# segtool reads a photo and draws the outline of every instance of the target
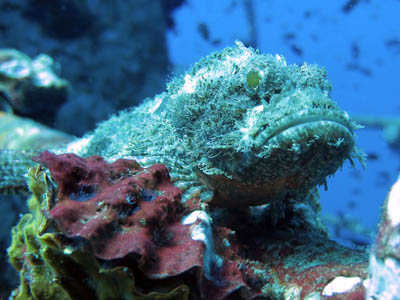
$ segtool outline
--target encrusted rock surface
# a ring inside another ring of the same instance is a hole
[[[36,160],[42,165],[31,169],[29,173],[30,190],[33,194],[29,201],[30,213],[23,216],[13,231],[13,242],[8,251],[11,263],[20,273],[20,286],[13,292],[11,299],[91,299],[191,299],[333,299],[358,300],[364,292],[362,281],[366,278],[368,258],[365,252],[346,248],[328,239],[324,231],[318,230],[300,219],[304,212],[294,212],[274,225],[268,220],[268,209],[261,207],[252,208],[246,212],[220,208],[206,209],[197,197],[182,203],[181,190],[172,185],[167,169],[160,164],[142,168],[133,160],[120,159],[111,164],[107,163],[100,157],[94,156],[84,159],[72,154],[55,155],[44,151]],[[354,283],[346,291],[339,291],[333,280]]]
[[[58,110],[67,100],[67,82],[57,76],[54,70],[56,65],[51,57],[45,54],[41,54],[32,59],[23,53],[14,49],[0,49],[0,109],[11,112],[17,115],[34,119],[38,121],[51,126],[55,121]]]
[[[69,1],[61,0],[48,1],[28,0],[5,0],[1,2],[0,21],[2,45],[19,50],[32,57],[44,53],[51,56],[59,65],[58,71],[73,87],[69,92],[68,102],[59,111],[56,123],[52,122],[52,126],[75,135],[80,135],[94,128],[95,124],[118,110],[138,104],[143,99],[162,90],[167,72],[168,62],[165,35],[166,28],[164,21],[163,2],[170,2],[158,0],[149,1],[143,0],[129,1],[117,0],[112,2],[96,0],[87,1],[73,0]]]
[[[370,258],[368,286],[367,300],[381,299],[390,300],[394,300],[399,299],[400,291],[400,179],[398,179],[389,192],[382,209],[382,214],[375,243],[372,248]]]

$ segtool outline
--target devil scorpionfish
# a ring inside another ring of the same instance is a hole
[[[241,225],[250,224],[249,215],[268,219],[268,231],[262,224],[264,252],[268,254],[271,247],[285,247],[284,234],[276,241],[279,230],[272,229],[284,218],[299,228],[299,224],[306,224],[315,229],[306,232],[325,233],[325,228],[318,218],[319,204],[317,186],[326,184],[326,178],[336,172],[348,158],[352,165],[356,159],[363,163],[364,155],[355,145],[355,130],[360,127],[330,98],[331,87],[324,69],[314,65],[288,65],[282,56],[265,54],[244,46],[241,42],[236,42],[236,46],[212,54],[202,59],[187,72],[170,80],[165,92],[143,102],[140,106],[123,111],[102,123],[93,131],[80,138],[49,150],[57,154],[73,153],[83,157],[100,156],[110,163],[120,159],[134,159],[144,168],[156,164],[164,164],[168,169],[172,183],[182,191],[181,203],[185,203],[190,199],[197,199],[198,210],[184,219],[183,224],[192,224],[187,220],[194,216],[213,219],[220,228],[232,228],[239,232],[241,244],[254,245],[245,251],[255,251],[260,247],[260,236],[249,234]],[[14,191],[19,192],[27,189],[26,179],[27,167],[37,165],[32,159],[40,153],[35,150],[0,150],[0,192]],[[211,238],[205,244],[207,249],[204,255],[204,274],[207,279],[216,280],[212,267],[219,257],[206,262],[207,253],[214,253],[214,243]],[[325,248],[311,244],[307,247],[299,246],[293,255],[300,255],[304,252],[321,250],[320,257],[325,257]],[[265,255],[264,268],[258,261],[260,275],[270,268],[269,255]],[[325,238],[320,238],[333,253],[344,253],[339,246],[329,248],[332,243]],[[301,234],[294,233],[291,244],[303,245]],[[319,282],[311,278],[310,282],[322,285],[329,279]],[[206,225],[212,224],[208,220],[202,230],[211,232]],[[305,271],[299,267],[299,279]],[[252,256],[255,261],[260,258],[258,253]],[[271,279],[265,274],[265,282]],[[244,266],[248,260],[238,264]],[[311,261],[310,270],[315,266]]]
[[[145,167],[155,163],[165,164],[168,168],[175,186],[181,188],[184,192],[182,201],[198,196],[206,206],[241,208],[267,204],[273,213],[271,217],[276,220],[288,209],[297,205],[305,205],[315,211],[319,208],[315,190],[317,185],[326,185],[326,178],[337,171],[348,158],[353,165],[354,158],[363,161],[363,154],[355,145],[355,131],[359,126],[350,120],[348,115],[329,96],[331,86],[326,77],[326,71],[315,65],[288,65],[281,55],[265,55],[245,46],[240,42],[236,42],[236,47],[211,54],[198,62],[185,74],[172,79],[168,84],[165,92],[145,101],[142,105],[119,113],[101,124],[91,133],[64,146],[51,151],[58,153],[71,152],[82,156],[99,155],[111,162],[119,158],[132,158]],[[10,188],[25,188],[24,179],[25,165],[32,165],[30,158],[38,152],[12,152],[3,150],[1,170],[3,181],[0,188],[3,192]]]

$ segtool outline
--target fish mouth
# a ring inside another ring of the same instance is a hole
[[[258,133],[255,137],[255,147],[265,147],[265,145],[273,143],[275,139],[288,138],[295,139],[296,135],[301,136],[307,133],[311,135],[313,130],[316,134],[320,133],[321,134],[333,133],[333,131],[337,131],[336,135],[341,133],[345,136],[353,136],[353,127],[346,113],[340,112],[334,112],[327,110],[322,111],[320,110],[315,111],[303,110],[298,113],[276,121],[272,128],[268,128]],[[300,132],[304,131],[302,135]],[[325,131],[329,128],[328,132]]]
[[[268,128],[260,132],[255,138],[255,147],[252,153],[243,153],[241,162],[241,166],[236,166],[230,170],[238,178],[243,182],[261,185],[285,178],[297,178],[297,184],[291,184],[291,189],[296,189],[302,186],[308,189],[314,186],[325,183],[326,177],[336,172],[342,165],[345,160],[349,158],[354,150],[354,136],[353,131],[354,125],[350,122],[346,112],[334,112],[314,114],[307,114],[303,111],[296,115],[278,121],[274,128]]]
[[[354,137],[353,130],[357,127],[351,123],[345,112],[330,112],[330,114],[307,114],[302,113],[279,121],[272,130],[268,128],[261,131],[255,137],[255,141],[259,144],[258,149],[254,148],[250,151],[238,153],[236,157],[229,162],[219,166],[226,173],[220,174],[199,174],[200,181],[213,189],[216,196],[212,203],[218,206],[244,206],[259,205],[307,194],[313,187],[325,184],[327,176],[334,174],[351,155],[354,150]]]
[[[329,127],[329,133],[335,131],[336,135],[341,132],[345,136],[352,136],[353,134],[352,129],[345,123],[333,118],[324,118],[315,116],[311,118],[307,118],[288,124],[284,127],[278,129],[266,139],[265,143],[269,143],[275,138],[277,138],[281,135],[292,135],[296,132],[300,133],[302,131],[314,130],[316,134],[328,129]]]

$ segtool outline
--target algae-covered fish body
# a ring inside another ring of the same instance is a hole
[[[134,158],[144,167],[158,162],[166,164],[176,185],[185,191],[183,201],[196,195],[205,202],[224,207],[240,207],[270,203],[297,201],[308,201],[306,195],[317,185],[324,184],[327,176],[336,172],[345,160],[354,158],[363,159],[354,144],[354,131],[357,127],[329,96],[331,85],[327,80],[325,70],[315,65],[288,65],[282,56],[263,55],[237,41],[235,48],[228,48],[205,57],[197,63],[185,74],[172,79],[168,84],[165,92],[135,108],[123,112],[100,124],[95,131],[70,144],[60,152],[74,152],[83,156],[100,155],[111,161],[120,158]]]

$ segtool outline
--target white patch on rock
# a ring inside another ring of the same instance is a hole
[[[0,64],[0,73],[1,73],[8,77],[17,79],[24,78],[30,75],[31,73],[31,69],[28,61],[26,60],[20,60],[14,59],[9,61],[5,61]]]
[[[182,223],[182,225],[187,225],[195,223],[198,219],[199,219],[206,222],[211,223],[211,219],[208,214],[204,211],[200,210],[196,210],[191,213],[183,218]]]
[[[53,73],[48,70],[44,70],[35,74],[35,82],[38,86],[47,87],[52,85],[57,79],[57,78]]]
[[[196,210],[191,213],[187,216],[182,219],[182,224],[185,225],[194,224],[198,220],[202,221],[201,222],[191,227],[191,238],[194,240],[198,240],[203,242],[205,246],[205,251],[203,257],[203,261],[204,273],[205,277],[211,281],[219,282],[219,278],[214,277],[218,274],[218,270],[222,267],[223,259],[216,254],[214,247],[212,232],[212,220],[210,216],[204,211],[200,210]]]
[[[345,292],[349,291],[355,286],[360,283],[361,283],[361,279],[358,277],[347,277],[339,276],[334,279],[328,284],[325,287],[322,293],[323,296],[332,296],[335,294],[345,293]]]
[[[400,295],[400,286],[399,282],[400,274],[400,263],[395,259],[391,257],[387,257],[383,259],[377,259],[373,253],[370,259],[369,272],[370,276],[369,281],[365,283],[367,287],[366,299],[370,300],[374,299],[399,300],[398,295]]]
[[[392,187],[390,191],[388,196],[387,209],[387,213],[393,227],[394,227],[400,224],[400,177],[395,184]]]

